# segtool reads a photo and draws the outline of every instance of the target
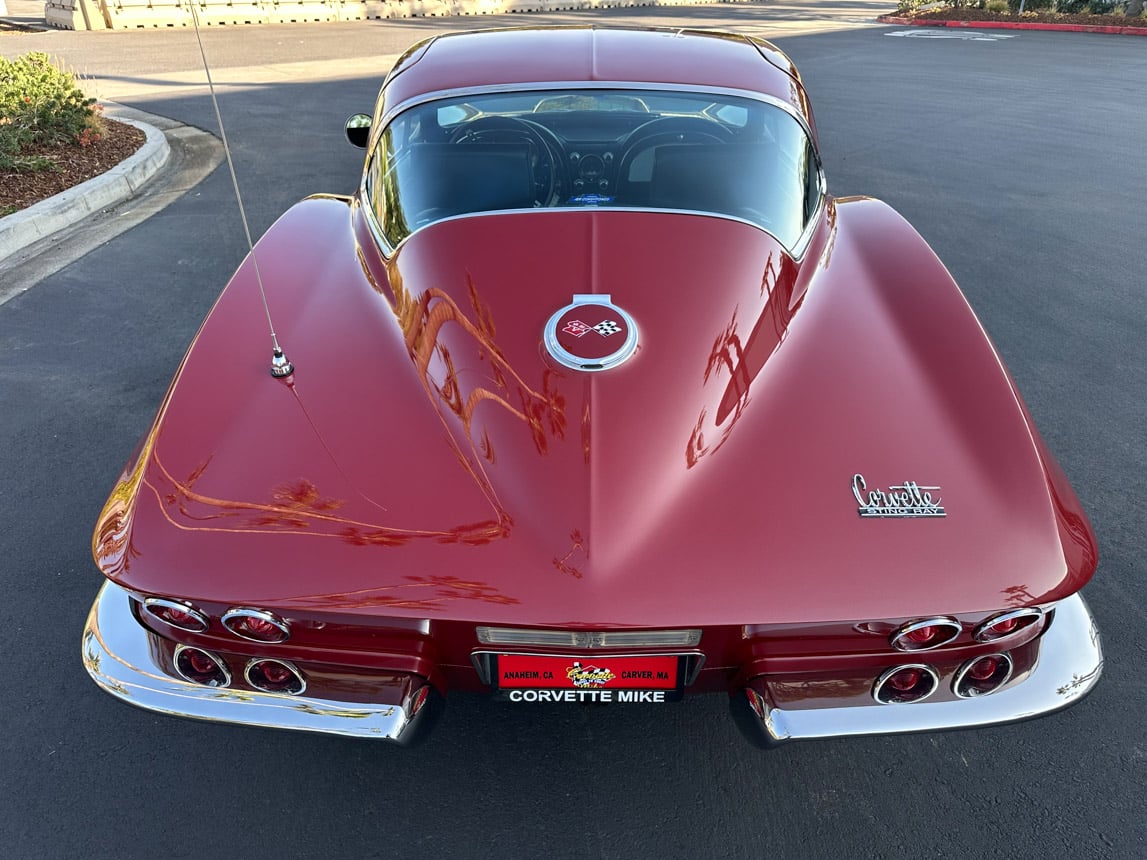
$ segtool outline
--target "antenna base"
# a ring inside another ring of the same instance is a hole
[[[285,355],[281,349],[277,347],[273,349],[273,356],[270,371],[273,378],[283,378],[291,375],[294,371],[294,366]]]

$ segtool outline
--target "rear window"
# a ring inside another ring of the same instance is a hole
[[[437,100],[413,107],[395,117],[381,135],[366,170],[365,192],[386,240],[393,246],[421,227],[443,219],[474,214],[539,209],[604,208],[667,210],[737,218],[758,225],[790,248],[797,243],[820,198],[815,154],[802,124],[780,107],[751,99],[703,93],[629,90],[573,90],[483,94]]]

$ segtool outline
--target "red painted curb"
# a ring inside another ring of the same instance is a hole
[[[1147,27],[1125,27],[1102,25],[1065,24],[1030,22],[932,20],[890,16],[878,16],[877,22],[907,26],[926,26],[960,28],[1033,30],[1079,32],[1142,36],[1147,36]]]

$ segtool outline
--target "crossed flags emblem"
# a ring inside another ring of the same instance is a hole
[[[572,320],[563,327],[563,331],[575,337],[582,337],[590,331],[594,331],[603,337],[607,337],[621,331],[621,327],[615,322],[608,320],[603,321],[592,327],[587,325],[579,320]]]

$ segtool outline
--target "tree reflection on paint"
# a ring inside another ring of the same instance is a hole
[[[739,319],[740,307],[735,308],[728,324],[715,338],[704,371],[705,386],[725,380],[723,389],[712,388],[713,395],[721,392],[702,407],[686,445],[687,468],[693,468],[705,457],[713,454],[724,445],[749,404],[751,385],[765,363],[786,337],[789,324],[801,300],[793,302],[796,267],[787,257],[770,253],[761,277],[761,296],[766,300],[750,331],[745,335]]]

